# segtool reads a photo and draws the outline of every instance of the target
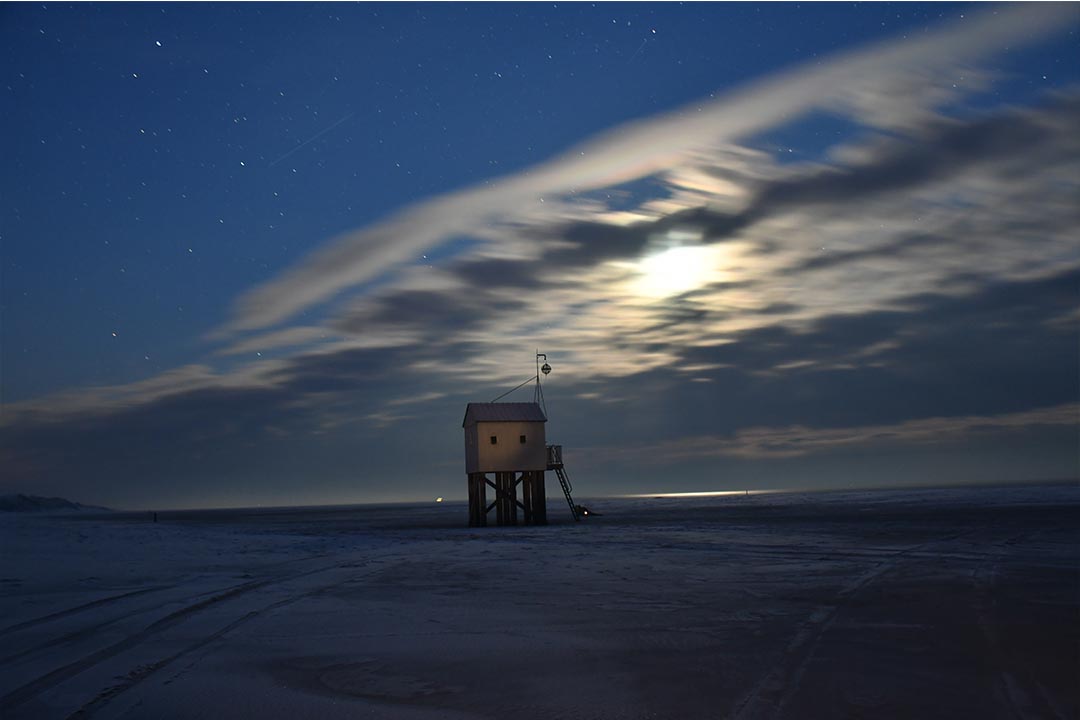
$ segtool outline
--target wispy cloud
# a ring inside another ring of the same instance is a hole
[[[999,434],[1005,431],[1046,427],[1075,427],[1080,421],[1080,404],[1069,403],[1056,406],[1015,413],[987,416],[933,417],[892,424],[829,428],[798,426],[746,428],[731,435],[698,436],[674,441],[629,447],[623,446],[583,448],[580,453],[595,462],[616,459],[622,463],[670,464],[714,458],[768,459],[798,457],[849,449],[880,448],[891,445],[947,445],[961,439]]]
[[[516,215],[526,218],[544,214],[540,198],[582,192],[623,183],[672,169],[700,150],[737,139],[792,120],[813,109],[846,112],[862,123],[904,127],[906,123],[924,120],[938,106],[966,90],[957,80],[964,69],[992,52],[1029,44],[1061,31],[1076,19],[1075,9],[1067,5],[1034,4],[989,11],[916,38],[882,44],[838,56],[810,68],[798,68],[713,100],[704,101],[655,118],[624,125],[595,138],[546,163],[473,189],[442,196],[402,210],[383,222],[336,238],[296,267],[245,294],[237,303],[232,318],[219,333],[223,335],[273,326],[352,287],[358,287],[449,238],[480,232],[489,224]]]

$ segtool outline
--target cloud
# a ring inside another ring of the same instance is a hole
[[[1062,129],[1075,126],[1080,117],[1080,98],[1072,95],[1053,99],[1048,108],[1037,111],[1018,111],[993,115],[966,122],[953,120],[936,122],[926,128],[918,139],[886,144],[866,161],[840,169],[833,167],[788,180],[765,185],[755,196],[753,203],[743,214],[745,222],[793,205],[803,206],[841,202],[849,204],[870,196],[926,185],[994,163],[1002,158],[1014,158],[1017,154],[1044,151],[1050,143],[1057,149],[1063,137]]]
[[[156,382],[111,389],[100,388],[36,401],[6,405],[0,428],[0,487],[6,490],[32,489],[64,494],[91,492],[103,502],[116,507],[207,505],[234,502],[237,496],[264,502],[277,495],[287,503],[337,496],[339,502],[401,498],[403,488],[382,483],[403,459],[395,450],[403,438],[382,432],[395,420],[443,415],[454,432],[439,440],[437,453],[445,453],[449,437],[458,440],[460,403],[432,383],[428,375],[411,367],[426,356],[400,347],[352,348],[340,346],[261,363],[254,369],[218,374],[195,367]]]
[[[600,462],[614,457],[625,463],[669,464],[725,457],[755,459],[800,457],[840,450],[878,448],[888,445],[912,445],[939,446],[974,437],[999,435],[1004,432],[1044,427],[1070,428],[1080,423],[1080,403],[1070,403],[1022,412],[984,416],[932,417],[886,425],[864,425],[835,428],[817,428],[798,425],[779,427],[753,427],[740,430],[732,435],[707,435],[646,445],[585,448],[583,452]]]
[[[273,332],[260,334],[252,336],[228,346],[218,352],[222,355],[237,355],[247,353],[255,353],[280,348],[294,347],[311,344],[318,341],[328,340],[329,334],[326,328],[315,326],[298,326],[286,328]]]
[[[1001,325],[1019,303],[1034,309],[1015,330],[1032,347],[1054,343],[1072,328],[1066,318],[1076,299],[1068,296],[1080,258],[1073,243],[1080,216],[1073,198],[1080,159],[1080,144],[1072,130],[1077,119],[1077,96],[1066,94],[1034,109],[1011,110],[955,121],[935,120],[912,139],[875,140],[857,154],[857,165],[775,167],[767,156],[724,148],[716,162],[739,158],[745,209],[733,215],[711,209],[706,195],[676,213],[624,227],[586,219],[526,227],[497,246],[482,247],[440,268],[415,268],[395,282],[349,304],[324,327],[299,327],[243,340],[231,349],[232,353],[329,336],[339,338],[314,351],[243,364],[225,373],[198,364],[142,383],[89,390],[9,408],[4,422],[76,412],[107,413],[113,408],[154,402],[165,394],[208,388],[263,387],[287,382],[294,393],[349,382],[346,369],[371,349],[385,349],[401,369],[421,366],[443,381],[497,384],[514,379],[522,365],[517,338],[559,350],[572,371],[598,379],[628,377],[666,366],[700,380],[717,379],[687,370],[700,367],[752,368],[758,373],[836,369],[912,349],[912,367],[933,353],[962,354],[952,341],[976,334],[988,360],[1010,356],[1011,343],[982,329]],[[716,247],[717,282],[659,301],[636,295],[634,279],[644,271],[634,263],[660,238],[687,226],[698,229],[703,245]],[[990,299],[988,314],[960,313]],[[952,366],[946,363],[935,370],[947,380]],[[928,367],[925,382],[934,381],[935,367]]]
[[[371,329],[380,327],[419,328],[447,333],[453,333],[481,323],[491,315],[504,312],[515,313],[526,305],[521,299],[495,292],[488,286],[480,286],[474,291],[465,288],[436,290],[401,290],[379,297],[364,305],[366,312],[357,311],[338,321],[337,326],[343,330],[361,334]]]
[[[821,317],[808,329],[769,326],[743,331],[724,344],[692,346],[679,342],[661,349],[674,360],[653,366],[636,364],[654,337],[647,331],[620,338],[629,368],[590,374],[562,349],[551,356],[556,371],[548,380],[553,439],[562,438],[594,467],[609,455],[633,466],[639,456],[659,463],[820,455],[879,442],[925,447],[1062,428],[1076,420],[1078,351],[1075,326],[1058,323],[1077,308],[1080,268],[1046,279],[1000,283],[957,296],[924,293],[908,297],[902,309]],[[121,505],[184,503],[188,497],[210,504],[220,489],[262,498],[279,493],[301,502],[313,481],[321,494],[338,491],[340,500],[393,496],[385,480],[409,472],[448,492],[458,473],[432,472],[431,465],[460,457],[459,416],[465,401],[495,396],[501,387],[481,361],[495,346],[471,341],[437,340],[430,344],[359,349],[342,344],[219,375],[197,366],[150,383],[6,407],[0,437],[5,486],[15,490],[28,482],[62,493],[91,482],[100,501]],[[675,305],[666,306],[666,323],[692,327],[690,335],[708,334],[710,316]],[[618,335],[609,334],[578,342],[608,344]],[[457,372],[474,379],[462,384],[450,380]]]
[[[873,124],[899,107],[908,108],[906,115],[922,119],[937,105],[955,96],[942,79],[992,52],[1033,42],[1064,29],[1077,18],[1073,7],[1039,4],[995,10],[907,40],[889,42],[838,56],[814,67],[792,70],[712,101],[700,103],[648,120],[630,123],[603,134],[546,163],[480,187],[445,195],[399,211],[383,222],[336,238],[296,267],[245,294],[236,305],[232,318],[221,331],[223,335],[273,326],[352,287],[362,286],[425,250],[455,236],[478,232],[507,215],[529,217],[541,213],[540,200],[543,196],[582,192],[653,175],[680,165],[696,151],[763,131],[814,109],[850,109],[861,122]]]

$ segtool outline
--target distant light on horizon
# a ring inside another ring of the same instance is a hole
[[[679,498],[702,497],[716,497],[734,495],[741,495],[739,496],[781,493],[789,491],[782,489],[758,489],[756,490],[735,490],[713,491],[669,492],[663,492],[631,494],[620,496],[626,498]]]

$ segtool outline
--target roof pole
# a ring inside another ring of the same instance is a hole
[[[541,384],[540,373],[540,358],[542,357],[546,360],[546,355],[539,352],[537,347],[535,360],[536,364],[536,383],[534,391],[534,402],[539,404],[541,395],[540,382]]]
[[[541,374],[546,375],[551,372],[551,368],[547,361],[547,357],[545,353],[540,353],[537,348],[536,357],[536,363],[537,367],[536,378],[536,384],[534,402],[541,406],[546,417],[546,406],[541,385]],[[541,367],[540,363],[541,357],[545,362]]]

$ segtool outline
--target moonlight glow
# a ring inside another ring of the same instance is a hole
[[[682,246],[670,248],[644,258],[636,265],[640,276],[636,281],[636,290],[638,294],[652,298],[664,298],[698,288],[710,281],[715,275],[715,248],[692,246]]]

